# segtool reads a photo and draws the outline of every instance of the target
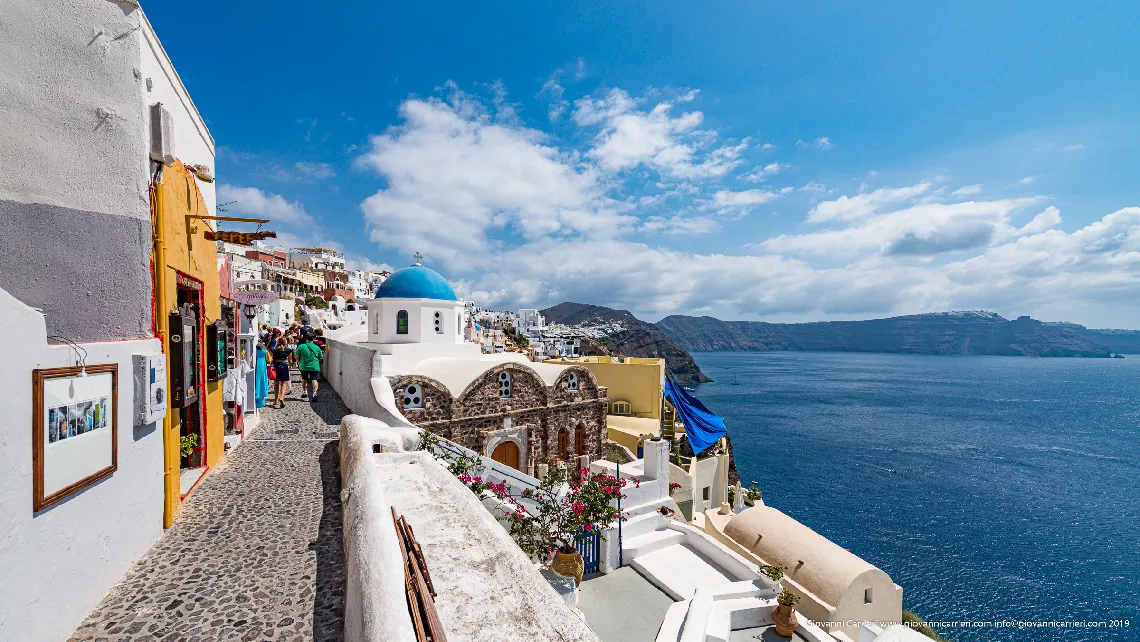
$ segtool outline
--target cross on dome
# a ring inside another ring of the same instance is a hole
[[[413,254],[414,265],[421,265],[421,261],[425,257],[418,251]]]

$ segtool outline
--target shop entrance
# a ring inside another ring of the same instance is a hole
[[[179,273],[177,277],[177,305],[186,319],[193,319],[193,324],[186,326],[192,336],[183,336],[183,354],[182,371],[187,399],[194,399],[188,404],[178,409],[180,472],[179,477],[180,495],[185,496],[205,471],[207,457],[204,410],[205,397],[204,342],[204,329],[205,317],[202,304],[203,293],[200,281]]]

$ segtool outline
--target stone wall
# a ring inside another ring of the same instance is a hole
[[[534,371],[521,364],[507,363],[491,368],[473,382],[455,399],[442,384],[432,379],[416,375],[396,376],[389,378],[398,403],[402,403],[403,393],[409,385],[418,384],[423,394],[423,408],[405,408],[404,415],[408,421],[473,450],[489,455],[494,447],[505,440],[514,441],[520,445],[520,470],[532,474],[542,457],[558,457],[558,429],[568,429],[568,445],[572,456],[588,455],[592,460],[605,457],[607,402],[605,389],[600,387],[590,371],[583,367],[568,368],[552,386],[547,387]],[[504,371],[511,376],[511,393],[509,397],[500,397],[500,375]],[[578,431],[583,433],[583,452],[576,452]],[[577,378],[577,390],[570,388],[571,373]]]

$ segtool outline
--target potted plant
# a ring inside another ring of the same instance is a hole
[[[186,467],[190,467],[193,463],[191,460],[196,448],[198,444],[198,438],[196,434],[190,434],[185,436],[180,437],[180,456]]]
[[[772,616],[773,621],[777,634],[789,638],[793,636],[798,624],[794,608],[795,604],[800,600],[799,596],[792,593],[785,587],[777,597],[777,607]]]
[[[751,487],[744,489],[744,499],[747,504],[751,505],[755,505],[756,502],[762,500],[762,492],[758,489],[757,482],[753,481]]]

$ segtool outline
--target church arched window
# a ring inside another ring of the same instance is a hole
[[[566,427],[561,427],[558,432],[557,439],[557,446],[558,458],[563,461],[567,461],[570,455],[569,448],[569,432]]]
[[[572,372],[567,375],[567,380],[568,390],[575,391],[579,389],[578,377],[577,373]]]
[[[503,370],[498,377],[500,398],[511,398],[511,377],[509,373]]]
[[[410,384],[403,390],[403,407],[406,409],[419,408],[423,408],[423,390],[418,384]]]
[[[434,314],[434,326],[436,334],[443,334],[443,324],[442,313],[437,310]]]
[[[405,310],[400,310],[397,314],[397,319],[396,323],[397,327],[397,334],[408,334],[409,322],[408,312]]]
[[[584,424],[580,424],[575,432],[575,454],[580,456],[585,454],[585,435],[586,429]]]

